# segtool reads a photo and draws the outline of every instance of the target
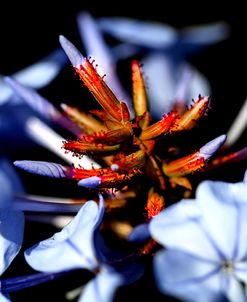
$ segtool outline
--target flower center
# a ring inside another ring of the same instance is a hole
[[[230,274],[233,273],[234,269],[234,262],[230,260],[228,260],[224,261],[221,265],[221,271],[226,274]]]

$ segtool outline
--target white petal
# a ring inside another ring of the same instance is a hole
[[[171,248],[183,251],[204,259],[207,259],[211,261],[217,261],[222,260],[222,255],[215,243],[211,241],[211,239],[201,226],[200,224],[201,216],[195,200],[185,200],[167,208],[151,220],[149,227],[151,236],[158,242],[167,248]]]
[[[154,272],[157,284],[161,292],[171,295],[186,301],[194,302],[198,301],[202,302],[219,301],[220,295],[220,277],[216,265],[212,263],[199,259],[185,253],[170,249],[168,250],[163,250],[156,255],[154,259]]]
[[[22,212],[17,211],[5,210],[6,211],[1,210],[0,215],[0,272],[0,276],[4,272],[18,253],[21,247],[23,238],[24,224],[24,216]]]
[[[0,293],[0,302],[11,302],[7,297]],[[0,280],[0,284],[1,286],[1,282]]]
[[[96,254],[95,256],[96,251],[94,245],[94,233],[102,219],[104,210],[103,201],[101,200],[100,205],[100,209],[94,201],[90,201],[85,204],[74,218],[68,225],[64,227],[62,231],[55,234],[50,238],[41,242],[37,245],[28,249],[25,253],[25,257],[30,266],[37,270],[45,272],[56,272],[68,269],[77,268],[81,268],[94,269],[97,265]]]
[[[120,275],[114,272],[104,271],[102,271],[93,279],[87,284],[83,290],[78,302],[108,302],[113,301],[113,299],[115,292],[120,285],[122,285],[123,281]]]

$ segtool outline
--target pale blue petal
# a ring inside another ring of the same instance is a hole
[[[227,259],[234,259],[238,258],[240,259],[247,254],[247,224],[246,220],[247,210],[247,186],[243,183],[230,183],[211,181],[205,181],[200,184],[196,193],[197,201],[203,213],[203,223],[208,231],[221,248]]]
[[[229,301],[234,302],[245,302],[246,300],[245,291],[244,293],[244,288],[241,284],[233,275],[229,274],[230,275],[223,275],[222,278],[222,285],[223,289],[222,290],[225,295],[228,299]]]
[[[28,172],[37,174],[42,176],[46,176],[56,178],[62,178],[66,177],[65,172],[66,172],[66,168],[60,164],[42,161],[35,161],[23,160],[21,161],[15,161],[14,164],[17,167],[23,169],[23,170]]]
[[[99,187],[101,183],[101,179],[100,178],[96,176],[91,176],[93,177],[86,178],[79,181],[78,184],[80,186],[88,188],[94,188],[94,189]]]
[[[204,157],[205,159],[206,160],[210,158],[223,144],[226,140],[226,135],[221,135],[210,141],[200,148],[199,151],[200,155]]]
[[[245,261],[239,262],[234,262],[234,274],[238,280],[240,280],[247,285],[247,262],[245,258]]]
[[[99,29],[98,25],[93,19],[91,15],[87,12],[81,12],[78,16],[78,25],[81,38],[84,46],[86,50],[87,55],[93,58],[97,64],[97,71],[101,76],[106,75],[103,80],[106,82],[117,97],[119,99],[128,103],[129,106],[133,106],[130,98],[124,90],[118,78],[116,70],[116,63],[109,50],[103,38],[102,34]]]
[[[38,62],[12,75],[13,79],[14,78],[24,85],[37,89],[41,88],[49,84],[57,75],[65,64],[67,60],[65,55],[63,51],[59,49],[55,51],[45,58]],[[13,93],[9,86],[3,81],[0,76],[0,104],[1,104],[9,100]]]
[[[93,201],[89,201],[82,207],[78,213],[70,223],[64,227],[62,231],[55,234],[50,238],[41,242],[25,251],[25,256],[26,260],[31,267],[39,271],[48,272],[57,272],[69,269],[78,268],[85,268],[91,270],[96,268],[98,264],[96,257],[95,259],[94,234],[102,220],[104,211],[104,205],[101,197],[100,206],[99,206]]]
[[[184,44],[185,43],[202,45],[206,45],[215,43],[220,42],[225,39],[229,36],[230,32],[229,26],[226,23],[222,22],[217,22],[215,23],[193,26],[186,28],[182,29],[181,34],[181,38]]]
[[[148,223],[143,223],[145,224],[141,224],[135,227],[132,231],[128,236],[128,241],[138,242],[139,241],[141,242],[147,240],[150,236],[149,230]]]
[[[62,50],[58,49],[53,52],[48,56],[39,62],[36,63],[13,75],[15,79],[24,85],[37,89],[41,88],[49,84],[58,74],[67,62],[66,56]]]
[[[104,270],[97,274],[97,276],[88,283],[83,290],[78,302],[108,302],[113,301],[114,295],[118,287],[122,285],[123,283],[123,279],[118,273],[105,270]]]
[[[10,183],[10,184],[12,191],[19,192],[23,192],[24,190],[23,186],[20,179],[17,174],[12,163],[11,165],[9,161],[3,158],[1,158],[0,161],[0,169],[7,177]],[[2,188],[4,187],[2,186],[1,186]],[[1,184],[1,180],[0,182]]]
[[[5,77],[5,82],[10,85],[10,86],[14,91],[16,93],[34,110],[40,114],[40,115],[52,120],[56,120],[60,118],[62,114],[46,99],[39,94],[33,89],[25,86],[21,84],[17,81],[10,77]]]
[[[13,198],[12,187],[7,175],[2,171],[0,169],[0,186],[1,190],[0,197],[0,211],[3,209],[5,209],[11,205],[11,202]]]
[[[80,65],[84,62],[84,58],[83,56],[77,48],[67,39],[64,36],[60,35],[59,37],[59,41],[63,49],[71,62],[72,66],[79,68]]]
[[[247,170],[246,170],[244,175],[244,179],[243,182],[247,184]]]
[[[11,300],[9,299],[4,295],[0,293],[0,302],[11,302]],[[1,280],[0,282],[0,289],[1,287]]]
[[[174,296],[184,301],[197,302],[221,301],[222,297],[220,291],[220,276],[218,267],[213,263],[207,262],[185,253],[171,249],[167,250],[164,250],[158,253],[154,258],[154,274],[157,285],[161,292]]]
[[[33,199],[26,199],[20,196],[16,196],[12,207],[15,210],[19,210],[27,212],[33,212],[46,213],[44,212],[53,213],[77,213],[80,209],[82,206],[82,204],[74,204],[57,202],[47,201],[40,201]]]
[[[17,211],[5,210],[1,210],[0,215],[0,272],[0,276],[4,272],[18,253],[21,247],[23,238],[24,226],[24,213]]]
[[[98,23],[101,29],[105,32],[111,35],[120,40],[130,43],[140,45],[146,47],[158,49],[164,49],[169,47],[174,44],[177,40],[177,32],[173,28],[168,25],[163,24],[154,22],[139,21],[134,19],[122,18],[115,17],[113,18],[103,18],[99,19]]]
[[[153,54],[145,57],[142,61],[144,74],[147,75],[148,87],[147,92],[150,102],[150,109],[152,114],[156,117],[161,117],[165,113],[169,112],[172,107],[174,103],[175,91],[176,84],[175,79],[175,73],[173,63],[171,62],[169,57],[163,54]]]
[[[199,95],[206,96],[211,95],[211,88],[209,82],[205,76],[191,65],[189,65],[189,68],[191,68],[192,74],[191,78],[189,82],[189,87],[188,94],[187,99],[188,97],[188,104],[191,104],[191,101],[192,99],[197,100]]]
[[[207,233],[201,225],[201,213],[195,201],[193,200],[185,200],[167,208],[151,220],[149,224],[150,235],[159,243],[168,248],[171,248],[186,252],[200,258],[218,262],[220,260],[224,259],[224,256],[221,251],[216,242],[213,241],[210,233]]]

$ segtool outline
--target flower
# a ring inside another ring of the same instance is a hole
[[[25,258],[29,265],[36,270],[43,272],[59,272],[77,268],[84,268],[96,273],[98,275],[86,285],[80,298],[79,301],[111,301],[117,287],[123,283],[122,277],[111,267],[102,263],[102,253],[97,242],[97,232],[103,218],[104,210],[104,204],[102,196],[100,196],[99,206],[93,201],[88,201],[80,210],[70,223],[64,227],[61,231],[55,234],[50,238],[41,242],[25,251]]]
[[[195,200],[183,200],[176,204],[167,208],[151,220],[149,230],[152,238],[166,248],[158,252],[154,259],[154,272],[159,289],[164,293],[177,297],[185,301],[219,301],[225,297],[230,301],[246,301],[247,295],[245,289],[247,282],[247,238],[246,234],[247,196],[247,170],[244,181],[239,183],[229,183],[217,181],[204,181],[197,188]]]

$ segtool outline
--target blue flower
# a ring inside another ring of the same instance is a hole
[[[104,203],[101,195],[100,200],[99,207],[95,201],[88,201],[80,210],[70,223],[64,227],[61,231],[55,234],[50,238],[41,242],[25,251],[25,258],[29,265],[36,270],[43,272],[60,272],[78,268],[87,269],[93,272],[100,271],[95,278],[90,281],[85,287],[79,301],[110,301],[117,287],[122,284],[122,277],[113,269],[107,265],[101,265],[102,256],[100,248],[96,242],[97,231],[103,218],[104,212]]]
[[[149,229],[152,237],[159,243],[166,248],[158,252],[154,259],[154,271],[158,287],[162,292],[179,298],[185,301],[221,301],[225,297],[230,301],[246,301],[247,267],[247,171],[244,182],[236,183],[228,183],[216,181],[204,181],[198,187],[195,200],[184,200],[168,208],[152,219]]]
[[[23,212],[12,209],[13,199],[13,186],[15,185],[17,190],[21,186],[11,168],[5,160],[0,160],[0,185],[1,189],[0,198],[0,277],[8,267],[20,250],[22,244],[24,228],[24,217]],[[7,298],[0,293],[0,301],[8,301]],[[1,281],[0,279],[0,290],[1,288]]]

